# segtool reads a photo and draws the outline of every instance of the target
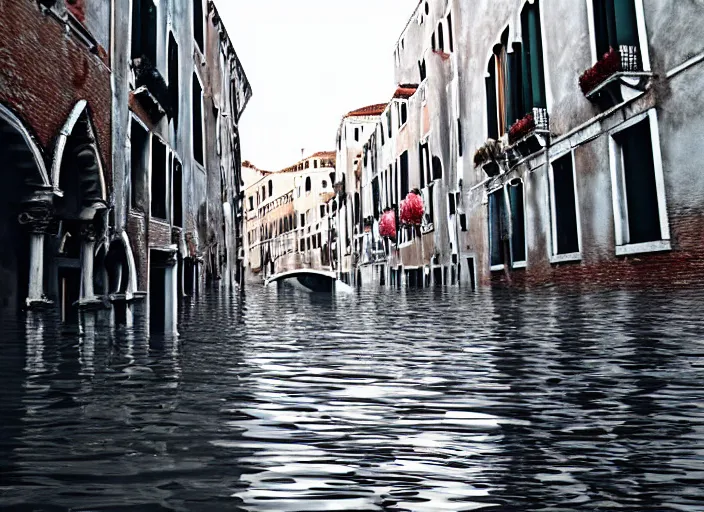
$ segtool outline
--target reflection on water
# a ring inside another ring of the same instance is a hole
[[[271,289],[251,289],[243,299],[217,295],[183,307],[180,338],[148,338],[144,331],[100,328],[64,333],[51,318],[2,319],[0,357],[0,506],[47,510],[112,510],[133,507],[143,510],[344,511],[575,510],[704,510],[704,351],[701,306],[704,293],[689,291],[662,293],[627,291],[583,295],[543,291],[530,293],[447,291],[365,291],[326,297]]]

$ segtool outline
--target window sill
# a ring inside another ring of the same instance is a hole
[[[515,262],[512,264],[512,268],[515,269],[523,269],[527,268],[527,262],[525,261],[518,261],[520,262]]]
[[[555,264],[569,262],[577,262],[582,260],[581,252],[574,253],[559,254],[551,256],[550,261],[551,264]]]
[[[501,265],[493,265],[490,267],[490,271],[493,272],[504,271],[505,269],[505,265],[503,264],[499,264]]]
[[[657,241],[634,244],[631,244],[616,246],[615,250],[616,256],[625,256],[639,254],[671,251],[672,249],[670,240],[660,240],[662,241]]]

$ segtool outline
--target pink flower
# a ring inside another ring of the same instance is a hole
[[[380,236],[384,237],[395,238],[396,234],[396,223],[395,214],[393,210],[389,210],[384,212],[380,220],[379,225],[379,230]]]
[[[416,225],[421,225],[424,213],[424,206],[422,198],[417,194],[410,192],[401,204],[400,215],[400,219],[403,224]]]

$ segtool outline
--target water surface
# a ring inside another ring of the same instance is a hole
[[[704,293],[696,291],[633,291],[568,293],[555,291],[471,293],[467,290],[367,291],[335,297],[250,288],[242,299],[218,293],[183,306],[180,338],[148,337],[141,329],[100,329],[82,334],[63,330],[51,321],[2,319],[0,353],[0,509],[41,510],[440,511],[489,510],[704,510],[704,320],[701,313]]]

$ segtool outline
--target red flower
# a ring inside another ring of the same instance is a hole
[[[379,230],[380,236],[385,237],[394,238],[396,235],[396,223],[395,214],[393,210],[389,210],[384,212],[380,220],[379,225]]]
[[[403,224],[416,225],[421,225],[424,213],[424,206],[422,198],[417,194],[410,192],[401,204],[400,213],[400,219]]]
[[[532,114],[527,114],[525,117],[519,120],[510,127],[509,132],[509,143],[511,144],[516,141],[521,139],[527,135],[531,132],[535,130],[536,126],[534,118]]]
[[[586,95],[611,76],[616,73],[622,70],[621,59],[620,53],[612,48],[609,52],[604,55],[594,66],[586,70],[579,78],[579,84],[582,92]]]

